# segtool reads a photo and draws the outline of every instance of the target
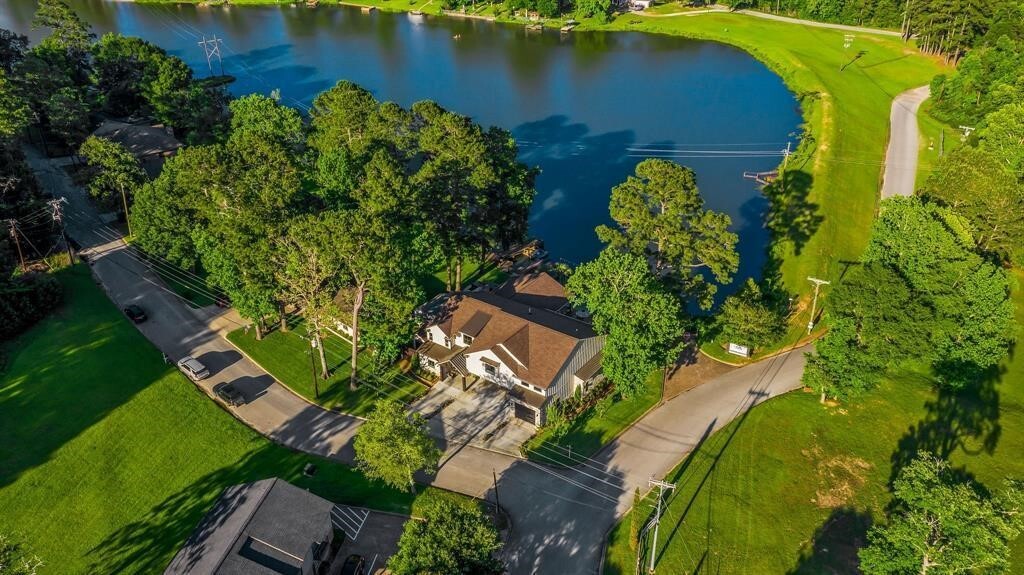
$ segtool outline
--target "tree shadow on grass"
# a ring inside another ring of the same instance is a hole
[[[801,169],[791,169],[784,172],[781,177],[764,187],[763,192],[770,202],[770,207],[765,218],[765,224],[775,237],[792,243],[795,255],[799,255],[804,246],[817,231],[824,219],[819,212],[819,206],[808,199],[813,183],[813,175]]]
[[[891,457],[892,467],[890,483],[897,478],[902,469],[917,457],[918,452],[927,451],[945,460],[957,452],[973,455],[993,453],[1001,436],[1000,411],[1000,396],[996,386],[1002,373],[1003,368],[993,368],[983,379],[968,387],[957,391],[938,387],[935,398],[925,403],[926,413],[920,421],[910,426],[898,443],[896,450]],[[969,479],[974,477],[961,466],[955,470],[962,478]]]
[[[810,575],[847,573],[852,575],[859,573],[857,552],[866,542],[866,534],[872,523],[871,514],[848,507],[840,507],[832,510],[827,519],[816,529],[813,537],[801,551],[797,566],[788,571],[788,575]]]

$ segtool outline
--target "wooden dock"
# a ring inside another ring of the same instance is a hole
[[[778,170],[771,170],[773,171],[761,172],[744,172],[742,176],[746,179],[750,179],[754,180],[763,186],[768,185],[775,181],[778,177]]]

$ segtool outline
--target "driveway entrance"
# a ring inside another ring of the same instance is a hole
[[[442,441],[442,447],[447,450],[467,443],[516,456],[520,455],[520,446],[536,432],[534,427],[515,417],[505,389],[495,384],[479,379],[465,391],[443,382],[436,383],[426,395],[413,404],[413,410],[428,418],[430,433]]]

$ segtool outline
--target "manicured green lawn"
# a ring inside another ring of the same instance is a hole
[[[957,127],[948,125],[930,114],[932,100],[928,99],[922,104],[918,114],[918,121],[920,134],[918,167],[916,179],[916,184],[919,189],[923,184],[942,155],[948,154],[963,145],[961,141],[962,132]]]
[[[631,399],[617,401],[600,417],[596,412],[596,407],[591,407],[575,419],[566,435],[556,441],[551,436],[550,429],[543,429],[523,446],[523,450],[530,459],[543,463],[568,464],[577,464],[581,462],[581,458],[590,457],[617,436],[662,399],[663,374],[659,371],[651,374],[641,393]],[[571,460],[568,454],[571,446]]]
[[[492,264],[484,264],[474,261],[468,261],[464,264],[463,273],[463,287],[475,282],[501,284],[508,278],[508,274],[502,271]],[[420,284],[428,299],[433,297],[445,291],[447,276],[447,270],[443,268],[433,274],[420,279]]]
[[[428,388],[393,368],[378,377],[370,376],[367,365],[369,360],[364,361],[362,353],[359,359],[360,369],[371,382],[362,384],[354,393],[349,388],[351,345],[348,341],[335,336],[323,338],[331,377],[327,380],[316,378],[320,393],[318,399],[315,395],[313,369],[319,374],[319,357],[315,358],[315,368],[311,363],[309,343],[298,334],[306,335],[304,328],[300,323],[289,332],[273,331],[257,342],[254,331],[246,333],[244,327],[228,334],[228,339],[279,381],[309,400],[328,408],[359,416],[369,415],[378,399],[386,397],[405,403],[411,402],[425,393]]]
[[[160,573],[225,486],[278,475],[335,501],[409,513],[413,497],[370,482],[351,468],[275,445],[238,422],[161,359],[161,353],[149,344],[94,284],[87,269],[81,265],[59,273],[66,287],[65,307],[4,348],[9,360],[0,378],[0,531],[15,533],[48,564],[40,573]],[[305,478],[300,471],[310,461],[320,468],[313,478]]]
[[[658,564],[666,572],[692,573],[702,560],[706,572],[737,573],[855,573],[855,555],[871,522],[881,520],[890,497],[887,486],[895,466],[923,448],[946,456],[989,488],[999,488],[1006,477],[1024,478],[1024,356],[1016,351],[995,380],[961,394],[941,393],[909,369],[895,376],[862,400],[836,407],[822,407],[814,394],[796,392],[769,401],[714,435],[666,478],[678,485],[661,523]],[[632,574],[636,557],[628,546],[629,519],[612,531],[605,574]],[[1024,573],[1024,540],[1015,541],[1012,573]],[[1019,338],[1024,337],[1024,291],[1017,287]],[[649,514],[653,498],[649,495],[639,507]],[[1019,284],[1024,272],[1017,272]]]

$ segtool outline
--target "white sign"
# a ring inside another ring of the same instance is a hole
[[[744,357],[750,357],[750,347],[733,343],[728,343],[728,353]]]

